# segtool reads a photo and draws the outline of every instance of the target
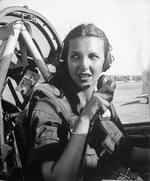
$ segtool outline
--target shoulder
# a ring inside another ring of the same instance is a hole
[[[34,104],[33,106],[34,108],[36,104],[36,110],[38,109],[40,111],[45,112],[45,110],[48,114],[49,110],[54,111],[58,114],[61,114],[67,121],[68,119],[68,118],[72,112],[70,105],[66,97],[63,95],[62,94],[61,90],[60,90],[54,86],[50,84],[46,83],[41,83],[43,84],[38,84],[34,89],[32,94],[30,103],[31,105]],[[35,101],[36,103],[33,102]]]
[[[48,83],[39,83],[41,84],[37,84],[34,89],[33,92],[33,94],[32,95],[36,93],[37,92],[42,92],[46,94],[47,95],[51,94],[58,97],[59,95],[60,97],[61,91],[59,89],[52,85]]]

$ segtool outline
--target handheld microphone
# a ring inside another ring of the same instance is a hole
[[[114,80],[109,77],[105,75],[102,75],[98,81],[97,88],[98,88],[98,92],[101,93],[103,98],[109,102],[111,102],[113,99],[114,91],[116,87],[116,84]],[[102,109],[97,111],[93,117],[91,121],[89,130],[89,134],[91,133],[95,124],[96,120],[100,120],[101,122],[102,118],[102,114],[106,111],[107,108],[104,106],[103,105]],[[106,150],[105,149],[101,149],[103,150],[99,153],[99,157],[102,157],[106,152]]]

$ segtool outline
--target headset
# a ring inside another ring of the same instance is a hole
[[[114,62],[114,57],[110,52],[109,50],[105,58],[105,60],[103,66],[102,71],[105,72],[111,67],[113,60]]]
[[[66,37],[63,42],[63,46],[60,58],[65,61],[67,58],[68,51],[69,47],[69,42],[70,40],[83,35],[84,36],[92,36],[102,38],[104,42],[104,50],[106,51],[105,56],[105,60],[103,65],[102,72],[103,72],[107,71],[110,67],[113,61],[114,61],[114,57],[112,56],[110,52],[112,49],[106,36],[104,32],[100,29],[95,26],[96,25],[91,24],[87,24],[87,25],[82,24],[76,27],[71,31],[70,32]],[[105,44],[106,41],[106,46]]]

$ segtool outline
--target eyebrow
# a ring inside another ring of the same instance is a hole
[[[69,52],[72,53],[76,53],[80,54],[80,52],[78,51],[73,51],[75,50]]]
[[[99,51],[95,52],[92,51],[88,53],[92,54],[99,54]],[[70,51],[70,53],[80,53],[80,51],[78,51],[72,50],[74,51]]]

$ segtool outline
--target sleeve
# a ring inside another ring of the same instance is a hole
[[[59,158],[67,142],[67,139],[68,131],[61,117],[56,111],[53,105],[44,101],[38,101],[33,111],[31,119],[29,129],[30,127],[30,150],[28,158],[28,162],[27,165],[30,166],[37,162],[46,161],[50,160],[55,161]]]

